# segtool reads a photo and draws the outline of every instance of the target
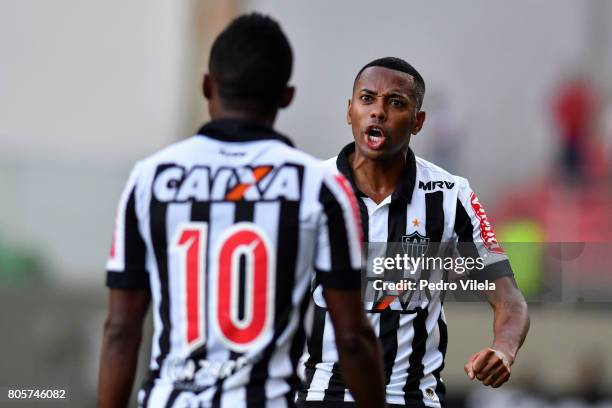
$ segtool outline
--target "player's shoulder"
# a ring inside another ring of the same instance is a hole
[[[169,163],[177,164],[184,160],[193,154],[194,150],[205,143],[204,138],[196,136],[192,136],[170,144],[139,160],[137,165],[144,171],[155,168],[162,164]]]
[[[469,186],[469,183],[467,179],[461,176],[454,174],[439,166],[418,156],[415,156],[417,171],[417,182],[426,184],[432,182],[440,182],[453,183],[452,186],[456,186],[459,188],[463,188]],[[451,183],[446,185],[451,186]]]
[[[338,156],[333,156],[335,157],[332,157],[323,161],[323,165],[328,169],[334,171],[339,171],[337,167],[337,162]]]
[[[285,161],[303,165],[307,171],[322,175],[330,172],[333,167],[329,165],[327,160],[322,160],[308,153],[291,146],[284,145],[274,154],[279,154],[283,157]]]

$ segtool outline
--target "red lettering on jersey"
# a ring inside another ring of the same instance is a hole
[[[254,184],[258,182],[262,179],[272,170],[273,166],[261,166],[253,168],[253,175],[255,179],[255,183],[239,183],[231,190],[226,194],[226,199],[232,201],[237,201],[241,200],[248,189]]]
[[[480,203],[477,197],[474,192],[471,192],[470,199],[471,205],[476,215],[480,222],[480,234],[485,247],[491,252],[504,254],[505,253],[503,249],[497,240],[495,233],[483,207]]]
[[[266,246],[256,231],[246,229],[237,231],[226,239],[219,252],[218,301],[217,319],[221,331],[226,338],[234,343],[241,345],[247,344],[255,340],[264,331],[268,313],[268,272],[270,259]],[[239,286],[236,264],[240,255],[237,251],[247,258],[246,266],[247,274],[245,285],[249,286],[248,280],[252,281],[252,291],[245,301],[245,318],[238,321],[237,314],[238,303],[236,297],[232,295],[232,288]]]
[[[384,296],[373,306],[373,310],[377,310],[381,311],[386,309],[401,293],[397,295],[388,295]]]
[[[199,305],[200,287],[199,283],[200,275],[200,246],[201,232],[196,229],[186,229],[179,238],[178,245],[187,245],[186,262],[186,285],[187,341],[190,345],[194,341],[200,339],[200,330],[198,318],[199,316]]]

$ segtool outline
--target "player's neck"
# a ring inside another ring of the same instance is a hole
[[[272,128],[275,122],[276,112],[266,115],[260,113],[256,113],[247,111],[241,111],[225,109],[220,109],[210,115],[212,120],[232,119],[236,119],[255,124],[267,127]]]
[[[406,157],[405,153],[401,153],[397,156],[389,160],[373,160],[361,155],[357,150],[349,157],[349,161],[355,182],[360,191],[377,203],[381,202],[395,191],[401,179],[406,163]]]

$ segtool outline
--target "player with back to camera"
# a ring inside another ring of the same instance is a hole
[[[496,239],[483,208],[465,179],[451,174],[435,165],[415,156],[409,146],[412,135],[420,131],[425,121],[425,112],[421,110],[425,89],[423,78],[410,64],[398,58],[388,57],[372,61],[361,69],[354,80],[353,93],[348,103],[347,122],[351,125],[354,141],[343,148],[339,155],[326,162],[349,180],[357,194],[365,240],[370,243],[394,242],[421,247],[436,247],[436,243],[459,242],[457,249],[463,260],[481,258],[482,270],[473,270],[470,279],[492,281],[496,288],[485,293],[494,313],[494,337],[491,347],[486,347],[471,356],[464,368],[470,379],[477,379],[487,386],[498,387],[509,379],[512,365],[528,331],[529,323],[526,303],[516,285],[508,259]],[[382,344],[386,387],[386,400],[390,407],[445,407],[445,386],[440,375],[444,365],[447,342],[447,330],[440,292],[405,291],[399,298],[381,291],[378,297],[365,300],[369,318]],[[335,358],[334,334],[330,325],[326,303],[319,286],[313,292],[315,304],[313,333],[309,340],[305,366],[306,386],[297,394],[300,407],[354,407],[354,403]],[[444,278],[444,271],[431,270],[430,283]]]
[[[197,135],[174,144],[135,164],[120,200],[106,281],[110,291],[110,307],[104,327],[99,376],[98,404],[102,407],[126,407],[133,383],[144,318],[152,298],[154,329],[149,373],[137,396],[141,407],[292,407],[298,380],[295,371],[306,340],[302,323],[310,297],[309,289],[313,272],[321,283],[335,329],[340,362],[347,384],[362,407],[380,408],[385,402],[380,347],[362,308],[359,273],[361,258],[358,208],[349,184],[318,160],[293,148],[290,140],[271,129],[279,108],[288,107],[295,91],[288,84],[292,66],[292,50],[278,23],[258,13],[237,17],[214,41],[203,87],[212,121],[202,127]]]

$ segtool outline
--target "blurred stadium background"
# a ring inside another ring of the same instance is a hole
[[[199,89],[210,45],[218,31],[237,13],[253,10],[265,12],[280,20],[294,47],[297,100],[279,119],[278,128],[294,139],[299,147],[321,158],[331,157],[352,137],[344,115],[355,72],[373,58],[391,55],[407,59],[423,74],[428,88],[424,106],[429,115],[423,132],[413,140],[416,153],[468,178],[488,210],[502,241],[523,243],[511,255],[520,284],[531,298],[532,330],[515,366],[512,383],[494,392],[469,382],[462,369],[467,357],[491,341],[492,315],[487,304],[447,304],[450,340],[445,375],[452,407],[564,407],[611,406],[612,330],[612,38],[612,2],[604,0],[493,0],[423,2],[394,0],[374,2],[344,0],[295,2],[277,0],[183,1],[155,0],[143,1],[5,0],[0,2],[0,391],[0,406],[94,406],[98,353],[105,308],[104,270],[117,198],[133,162],[172,142],[191,135],[206,118],[206,106]],[[12,388],[66,388],[69,402],[8,402],[5,390]],[[554,241],[587,243],[564,262],[547,262]]]

